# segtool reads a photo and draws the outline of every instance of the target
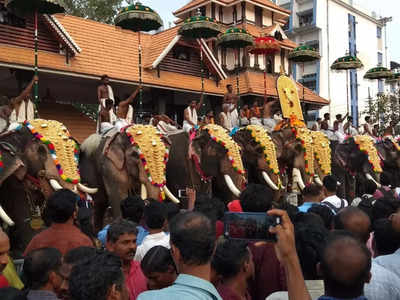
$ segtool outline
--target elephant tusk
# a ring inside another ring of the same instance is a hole
[[[240,191],[235,185],[232,180],[230,176],[225,174],[224,177],[226,183],[228,187],[232,193],[233,194],[237,197],[240,197],[241,192]]]
[[[141,186],[141,196],[142,200],[148,199],[147,198],[147,189],[145,185],[145,184],[142,183]]]
[[[173,202],[177,204],[179,204],[180,203],[179,199],[177,199],[167,187],[168,186],[164,186],[163,189],[163,190],[168,198]]]
[[[96,188],[91,188],[87,187],[84,185],[80,183],[78,183],[78,185],[77,185],[79,190],[85,193],[90,194],[94,194],[98,192],[98,189]]]
[[[262,171],[262,175],[267,184],[271,187],[270,188],[274,190],[275,191],[279,191],[279,189],[276,185],[271,179],[268,174],[264,171]]]
[[[318,175],[315,175],[314,178],[315,181],[319,186],[323,186],[323,183]]]
[[[297,183],[300,189],[302,190],[306,187],[305,186],[300,170],[297,168],[293,168],[293,183]]]
[[[52,188],[56,191],[63,189],[63,188],[59,183],[58,181],[54,179],[50,179],[49,182]]]
[[[372,180],[377,186],[377,188],[381,188],[381,184],[376,181],[369,173],[365,173],[365,175],[368,180]]]
[[[14,226],[15,224],[12,220],[7,214],[4,210],[0,204],[0,217],[6,224],[10,226]]]

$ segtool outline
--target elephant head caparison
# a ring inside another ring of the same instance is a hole
[[[276,130],[271,133],[271,137],[276,146],[278,162],[281,170],[285,170],[288,177],[291,177],[292,181],[292,191],[297,192],[299,187],[300,191],[305,187],[307,183],[311,183],[314,179],[314,159],[313,140],[311,135],[303,122],[296,120],[286,120],[281,122],[276,129]]]
[[[233,137],[235,141],[239,144],[242,150],[242,159],[247,173],[248,183],[266,184],[274,191],[277,200],[280,194],[285,188],[282,184],[282,180],[280,176],[280,171],[277,159],[276,147],[268,133],[262,126],[254,125],[249,125],[237,131]]]
[[[340,172],[334,170],[334,173],[338,178],[341,184],[340,191],[340,195],[346,196],[346,199],[353,199],[358,196],[361,196],[364,192],[362,189],[364,185],[363,182],[368,179],[375,181],[378,187],[380,187],[379,181],[380,175],[383,171],[381,166],[382,162],[375,146],[374,141],[370,136],[364,135],[358,135],[347,139],[342,143],[336,146],[333,156],[332,155],[333,164],[339,166]]]
[[[332,173],[332,154],[330,145],[330,141],[324,133],[320,131],[314,131],[308,130],[313,139],[314,163],[314,170],[315,174],[314,177],[314,181],[318,184],[322,186],[323,184],[323,179],[328,175]]]
[[[11,230],[26,244],[33,235],[32,225],[29,221],[34,216],[41,216],[45,206],[45,200],[56,190],[64,188],[69,189],[77,193],[81,190],[88,192],[95,192],[95,190],[87,188],[80,183],[80,177],[78,167],[78,146],[72,138],[64,125],[56,121],[36,119],[20,125],[13,130],[3,133],[0,137],[1,166],[0,171],[0,205],[5,210],[0,209],[0,215],[3,220],[10,225],[16,224]]]
[[[150,125],[132,125],[120,131],[114,130],[103,136],[96,134],[92,135],[81,145],[80,168],[82,180],[98,188],[99,192],[94,195],[95,221],[96,229],[101,229],[106,208],[111,205],[114,219],[120,215],[120,202],[130,195],[139,194],[144,198],[163,199],[165,195],[176,203],[180,201],[166,188],[166,166],[169,156],[169,141],[158,132],[156,128]]]
[[[232,139],[224,128],[218,125],[210,125],[202,127],[194,133],[190,135],[183,132],[169,137],[172,143],[170,151],[170,158],[167,165],[167,183],[172,192],[176,192],[187,187],[191,187],[202,193],[212,194],[225,201],[228,201],[239,197],[241,192],[245,187],[246,183],[245,173],[240,153],[240,146]]]
[[[382,160],[383,164],[383,170],[391,175],[392,181],[393,186],[400,186],[400,147],[392,136],[385,136],[383,140],[377,143],[376,145],[379,155]]]

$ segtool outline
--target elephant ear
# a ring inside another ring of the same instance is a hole
[[[114,165],[118,170],[122,170],[124,166],[125,162],[125,153],[122,147],[123,147],[123,143],[122,138],[120,133],[118,133],[108,138],[105,144],[103,152],[103,156],[104,154]]]

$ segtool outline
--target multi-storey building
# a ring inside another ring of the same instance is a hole
[[[358,124],[363,122],[360,118],[364,112],[369,99],[374,97],[379,93],[387,92],[388,86],[385,86],[384,81],[372,81],[363,79],[364,74],[372,67],[383,66],[390,68],[390,60],[387,45],[386,23],[387,19],[383,19],[355,5],[352,0],[276,0],[277,4],[291,11],[291,17],[285,28],[287,36],[299,44],[307,44],[319,50],[321,57],[320,61],[295,66],[293,70],[293,77],[323,97],[330,99],[329,111],[333,116],[340,113],[344,114],[349,110],[354,119]],[[364,65],[362,69],[348,72],[348,89],[346,83],[346,72],[333,71],[329,68],[336,59],[347,54],[355,55],[360,58]],[[328,107],[322,111],[328,111]]]

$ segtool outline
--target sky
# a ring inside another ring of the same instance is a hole
[[[400,0],[382,0],[378,1],[374,0],[354,0],[354,3],[371,11],[375,11],[378,16],[387,17],[393,17],[393,21],[388,24],[387,32],[388,42],[391,59],[400,63],[400,38],[398,33],[400,32]],[[164,21],[165,28],[168,28],[170,21],[173,25],[174,18],[172,12],[183,6],[191,0],[141,0],[141,3],[149,6],[158,12]]]

